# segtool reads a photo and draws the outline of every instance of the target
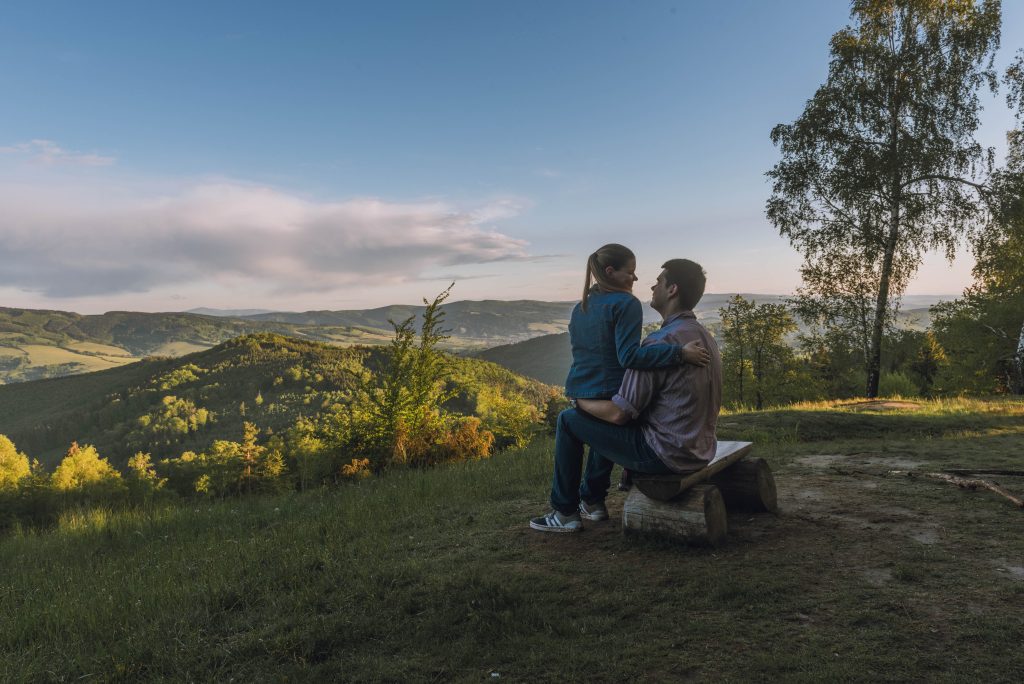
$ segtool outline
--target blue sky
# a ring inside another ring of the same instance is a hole
[[[640,285],[653,280],[663,259],[684,255],[706,265],[710,291],[789,293],[799,284],[799,257],[762,216],[768,187],[763,174],[779,158],[767,135],[775,123],[792,121],[826,75],[829,37],[848,21],[848,2],[486,1],[466,2],[347,2],[5,3],[0,31],[0,261],[0,305],[98,312],[112,309],[173,310],[197,307],[307,309],[361,308],[430,297],[455,278],[454,299],[577,298],[586,255],[605,241],[624,242],[638,253]],[[909,293],[958,293],[969,281],[969,258],[950,266],[938,257],[928,259]],[[1024,2],[1007,2],[1000,64],[1024,43]],[[982,142],[999,146],[1012,119],[999,98],[987,99]]]

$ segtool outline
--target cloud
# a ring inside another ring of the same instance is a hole
[[[0,147],[0,154],[10,154],[19,156],[44,165],[54,165],[58,164],[82,166],[111,166],[116,160],[112,157],[81,153],[63,149],[53,141],[42,139],[34,139],[27,142],[20,143],[10,146]]]
[[[394,202],[374,198],[316,201],[270,187],[233,180],[209,179],[172,187],[136,184],[112,178],[97,179],[91,171],[86,179],[0,183],[0,284],[59,298],[122,294],[208,283],[240,291],[279,294],[341,292],[349,288],[408,282],[462,266],[528,258],[527,243],[497,231],[492,223],[521,213],[525,202],[507,197],[472,206],[456,206],[442,201]]]

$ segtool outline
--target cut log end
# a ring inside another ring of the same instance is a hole
[[[751,458],[735,464],[712,477],[709,481],[718,487],[726,504],[729,509],[750,512],[768,512],[777,513],[779,509],[775,481],[767,462],[760,458]]]
[[[623,531],[627,534],[641,534],[671,539],[689,544],[717,546],[724,542],[727,535],[727,519],[725,503],[717,487],[713,485],[699,485],[690,489],[671,502],[658,501],[647,496],[636,487],[632,490],[623,507]]]

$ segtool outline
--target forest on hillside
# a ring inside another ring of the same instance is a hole
[[[564,403],[558,390],[485,361],[456,357],[437,348],[445,337],[439,306],[447,291],[430,303],[417,331],[413,316],[395,325],[393,340],[388,346],[342,348],[265,333],[239,337],[213,349],[178,359],[154,359],[99,373],[9,386],[0,395],[6,435],[0,435],[0,525],[52,520],[61,510],[86,503],[141,504],[159,497],[214,497],[335,485],[395,467],[424,467],[439,463],[486,458],[496,450],[524,445]]]

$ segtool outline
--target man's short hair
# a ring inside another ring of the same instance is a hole
[[[666,285],[677,285],[679,301],[684,310],[692,310],[703,296],[706,283],[706,274],[700,265],[688,259],[672,259],[661,265],[665,272],[665,279]]]

